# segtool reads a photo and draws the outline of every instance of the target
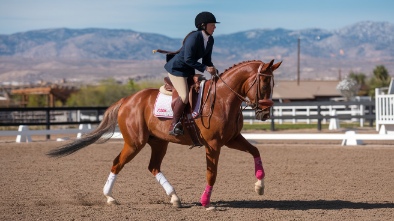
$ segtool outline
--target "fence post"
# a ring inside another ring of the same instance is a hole
[[[310,117],[309,119],[310,113],[310,107],[307,107],[307,116],[308,116],[307,120],[307,124],[310,124],[311,122]]]
[[[282,116],[282,107],[278,107],[279,111],[279,116]],[[283,121],[280,117],[279,122],[280,125],[281,123],[282,125]]]
[[[292,110],[292,116],[296,116],[296,107],[293,107]],[[294,117],[292,121],[294,125],[295,123],[296,125],[296,120]]]
[[[96,121],[99,121],[99,111],[100,110],[96,109]]]
[[[50,130],[50,111],[48,107],[46,110],[46,129],[49,130]],[[50,134],[47,134],[46,137],[47,140],[50,140]]]
[[[373,127],[373,121],[374,121],[372,117],[373,115],[373,105],[369,105],[368,108],[369,106],[369,110],[368,115],[371,116],[369,122],[369,126],[372,127]]]
[[[270,128],[271,131],[275,131],[275,126],[274,119],[271,119],[271,123]]]
[[[360,107],[360,115],[365,115],[365,109],[364,105],[360,104],[359,109]],[[360,127],[364,127],[364,118],[361,117],[360,120]]]
[[[271,113],[270,111],[271,115],[271,122],[270,129],[271,131],[275,131],[275,123],[273,118],[274,114],[274,109],[275,108],[271,107]]]
[[[380,96],[379,98],[380,93],[380,89],[379,88],[375,88],[375,117],[376,131],[379,131],[380,121],[381,121],[380,118],[381,112],[380,114],[381,106],[380,108],[381,103]]]
[[[317,124],[318,128],[317,127],[318,131],[321,131],[322,127],[321,125],[322,119],[321,110],[321,106],[319,105],[317,107],[318,123],[318,126]]]

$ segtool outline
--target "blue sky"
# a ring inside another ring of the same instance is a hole
[[[194,18],[201,11],[211,11],[221,23],[217,25],[215,35],[234,33],[251,29],[282,28],[293,30],[312,28],[320,28],[328,30],[335,30],[362,21],[382,21],[394,23],[394,0],[285,0],[277,1],[269,0],[155,0],[0,0],[0,34],[9,34],[33,30],[51,28],[91,28],[130,29],[135,31],[161,34],[171,37],[183,38],[189,31],[194,30]]]

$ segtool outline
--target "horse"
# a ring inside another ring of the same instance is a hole
[[[254,161],[256,182],[255,191],[260,195],[264,195],[264,180],[265,174],[259,150],[245,139],[240,132],[243,126],[243,103],[255,110],[257,119],[264,120],[270,118],[270,109],[273,104],[272,97],[274,82],[273,72],[280,66],[282,62],[274,63],[274,59],[267,63],[257,60],[240,62],[227,69],[223,73],[214,75],[205,84],[204,97],[199,117],[194,120],[199,132],[198,137],[205,147],[206,155],[206,186],[200,198],[201,205],[208,210],[211,204],[210,199],[216,179],[220,152],[223,146],[252,154]],[[121,169],[136,156],[147,143],[151,148],[151,155],[148,169],[164,189],[174,207],[181,207],[181,202],[174,188],[166,178],[161,170],[161,164],[170,142],[185,145],[192,145],[192,138],[186,129],[183,135],[173,136],[168,134],[168,129],[171,123],[171,119],[158,118],[153,115],[153,105],[158,94],[159,89],[144,89],[132,95],[122,98],[110,106],[105,112],[102,120],[96,129],[80,138],[70,142],[48,152],[49,157],[59,157],[66,156],[92,144],[105,142],[112,136],[117,124],[124,140],[123,148],[114,160],[110,173],[103,189],[103,194],[107,199],[107,204],[118,204],[112,193],[114,184]]]

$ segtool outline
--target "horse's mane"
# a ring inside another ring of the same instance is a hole
[[[232,64],[234,65],[230,67],[226,69],[225,69],[223,73],[224,73],[231,70],[231,69],[238,68],[238,67],[247,63],[256,62],[263,62],[260,60],[251,60],[247,61],[243,61],[235,64]]]

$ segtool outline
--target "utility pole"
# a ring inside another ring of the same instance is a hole
[[[298,39],[298,54],[297,69],[297,85],[301,84],[300,83],[300,36]]]
[[[341,69],[339,69],[338,74],[338,80],[341,81],[342,79],[341,73]]]

